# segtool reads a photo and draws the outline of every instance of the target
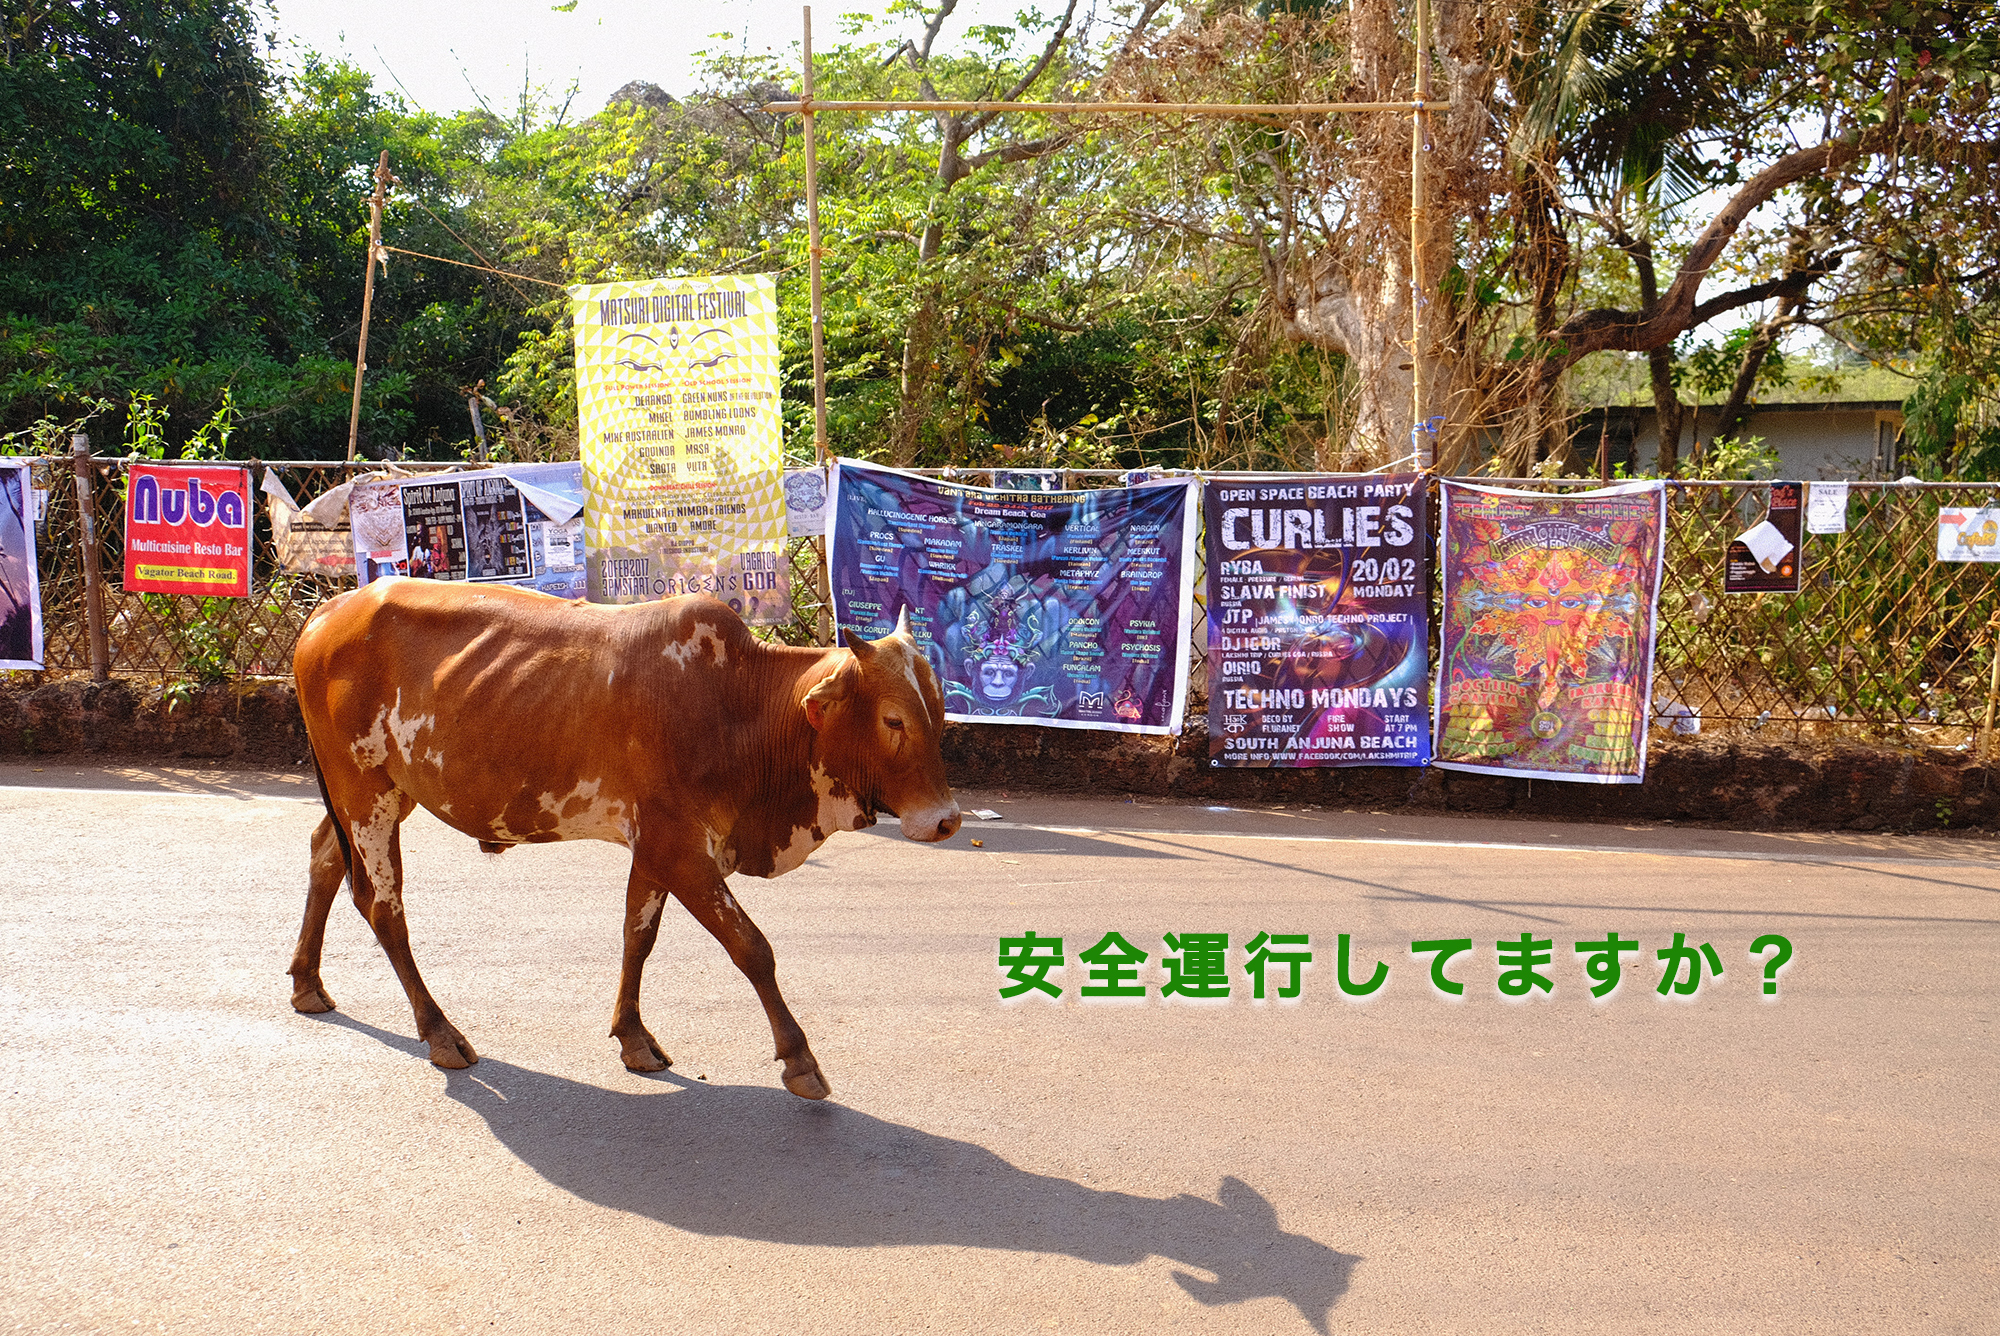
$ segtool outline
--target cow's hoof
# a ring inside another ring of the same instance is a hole
[[[306,1014],[318,1014],[336,1010],[336,1003],[320,984],[300,986],[291,998],[295,1011]]]
[[[641,1042],[624,1046],[621,1056],[625,1069],[637,1072],[657,1072],[671,1068],[672,1058],[647,1034]]]
[[[822,1100],[830,1095],[830,1088],[813,1059],[809,1056],[797,1061],[798,1071],[791,1070],[794,1064],[788,1062],[783,1078],[784,1085],[792,1093],[805,1099]]]
[[[478,1056],[468,1041],[455,1031],[433,1038],[430,1042],[430,1061],[441,1069],[456,1070],[467,1068],[478,1061]]]

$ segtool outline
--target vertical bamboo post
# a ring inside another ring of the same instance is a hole
[[[87,627],[91,658],[93,682],[108,681],[109,654],[103,607],[99,544],[94,512],[92,468],[89,438],[84,432],[72,435],[72,458],[80,520],[79,553],[84,575]]]
[[[813,375],[815,463],[824,471],[828,460],[820,225],[818,205],[815,115],[812,106],[814,87],[811,6],[803,7],[802,104],[809,253],[808,257]],[[816,559],[816,590],[819,606],[815,629],[819,644],[830,644],[832,640],[826,537],[822,535],[813,542]]]
[[[385,148],[381,153],[375,175],[375,187],[370,202],[370,220],[364,284],[364,295],[357,352],[346,459],[351,463],[356,459],[358,446],[358,424],[361,405],[363,376],[366,369],[366,352],[374,283],[375,266],[380,249],[381,221],[389,178],[388,153]]]
[[[2000,616],[1996,616],[1988,621],[1989,654],[1993,657],[1979,755],[1982,764],[1990,758],[1996,711],[1996,703],[2000,703],[2000,634]]]
[[[1412,363],[1413,372],[1411,450],[1418,470],[1429,470],[1434,464],[1434,439],[1426,425],[1427,292],[1424,277],[1426,261],[1424,243],[1428,220],[1425,161],[1428,125],[1426,107],[1430,94],[1430,41],[1428,27],[1427,0],[1416,0],[1414,17],[1415,55],[1415,81],[1412,119],[1410,236]]]

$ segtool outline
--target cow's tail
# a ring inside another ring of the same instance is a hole
[[[342,857],[347,879],[352,883],[354,862],[351,840],[343,822],[332,803],[324,775],[308,733],[308,747],[319,792],[329,820],[333,828]]]

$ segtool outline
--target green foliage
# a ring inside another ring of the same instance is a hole
[[[2000,378],[1990,371],[1950,370],[1938,367],[1915,388],[1905,403],[1904,450],[1920,476],[1937,479],[1992,480],[2000,477],[2000,405]]]

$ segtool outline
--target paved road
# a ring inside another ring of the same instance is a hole
[[[408,827],[412,935],[429,984],[484,1057],[463,1074],[429,1066],[387,964],[352,910],[336,908],[324,972],[339,1013],[294,1015],[284,972],[301,907],[306,838],[318,814],[300,777],[4,766],[0,783],[0,1325],[38,1331],[304,1332],[1353,1331],[1991,1332],[1999,1296],[1995,1122],[2000,846],[1971,841],[1760,835],[961,795],[1004,814],[938,848],[875,833],[839,836],[794,875],[735,888],[777,946],[781,978],[835,1090],[818,1106],[783,1092],[750,988],[687,916],[669,914],[646,986],[647,1017],[677,1063],[663,1078],[624,1073],[605,1033],[617,970],[621,851],[588,843],[487,855],[423,816]],[[1159,1000],[1163,933],[1228,932],[1234,996],[1221,1004]],[[1000,1002],[997,940],[1032,929],[1067,943],[1060,1001]],[[1310,934],[1313,959],[1295,1003],[1250,1001],[1240,946],[1258,931]],[[1140,1004],[1080,1002],[1081,951],[1114,929],[1150,955]],[[1716,947],[1725,977],[1688,998],[1657,996],[1658,951],[1678,932]],[[1494,943],[1526,933],[1552,941],[1552,994],[1502,999]],[[1573,944],[1615,931],[1644,944],[1615,994],[1595,1003]],[[1448,966],[1464,996],[1440,995],[1409,942],[1459,936],[1478,944]],[[1795,946],[1772,1001],[1748,945],[1768,932]],[[1387,983],[1354,1000],[1335,981],[1340,933],[1357,980],[1385,961]]]

